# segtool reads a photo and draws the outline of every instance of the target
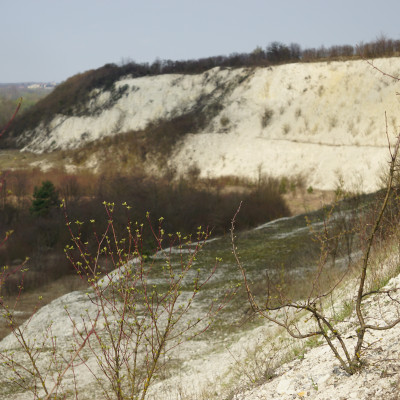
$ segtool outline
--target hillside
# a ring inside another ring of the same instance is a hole
[[[282,329],[265,320],[250,321],[244,309],[246,302],[235,302],[214,322],[215,326],[206,333],[175,348],[173,339],[168,353],[166,370],[161,369],[147,398],[171,400],[175,399],[200,400],[223,399],[247,400],[304,398],[309,399],[384,399],[397,400],[400,344],[399,340],[400,324],[388,331],[369,331],[362,354],[364,365],[360,372],[350,376],[341,369],[338,361],[322,338],[294,340]],[[95,317],[97,304],[93,300],[94,292],[89,288],[62,296],[38,310],[23,326],[23,336],[31,345],[37,361],[36,366],[45,377],[48,389],[54,385],[80,341]],[[4,362],[0,364],[0,399],[30,399],[34,390],[25,383],[38,378],[28,376],[32,368],[20,342],[19,335],[10,334],[0,342],[0,356]],[[75,366],[67,371],[58,394],[71,398],[76,391],[81,399],[106,398],[102,390],[110,391],[100,358],[96,358],[92,352],[100,354],[97,341],[92,338],[89,349],[85,348]],[[354,346],[357,318],[352,307],[357,281],[348,277],[323,308],[343,334],[349,350]],[[276,239],[284,241],[303,234],[307,227],[299,228],[294,223],[303,218],[293,217],[274,221],[238,235],[244,255],[247,247],[246,236],[257,247],[257,237],[269,234]],[[369,323],[375,321],[381,324],[399,313],[398,290],[400,280],[398,276],[390,280],[383,290],[392,290],[390,302],[376,294],[365,300],[364,311]],[[227,280],[235,275],[235,269],[225,261],[214,278],[213,285],[204,291],[209,294],[197,299],[182,324],[201,316],[209,307],[210,295],[215,296],[215,282],[221,291]],[[374,256],[372,279],[379,277],[387,280],[398,273],[398,252],[393,243]],[[226,238],[211,240],[203,250],[197,267],[203,267],[202,260],[209,264],[210,257],[221,254]],[[295,326],[315,328],[315,321],[300,313]],[[168,252],[157,254],[152,260],[162,264],[169,259]],[[104,314],[98,321],[98,334],[106,336]],[[171,252],[175,257],[188,256],[189,252],[185,249]],[[124,268],[109,275],[117,281]],[[108,309],[114,327],[116,315]],[[15,369],[7,366],[10,359],[14,361]],[[311,225],[317,229],[321,224],[318,220]],[[41,386],[37,384],[36,393],[43,393]],[[152,285],[160,281],[158,277],[150,281]],[[248,260],[249,270],[253,260]],[[27,369],[21,373],[21,366]],[[20,375],[15,379],[16,370]]]
[[[367,191],[373,191],[379,187],[379,176],[387,155],[387,141],[385,131],[385,111],[390,134],[398,128],[398,86],[395,80],[384,76],[363,60],[338,62],[300,63],[262,68],[215,68],[200,74],[170,74],[133,78],[129,76],[120,79],[106,89],[93,89],[84,103],[79,103],[67,113],[52,115],[47,122],[41,122],[36,128],[24,130],[16,139],[23,151],[42,153],[57,150],[84,148],[91,143],[80,167],[98,168],[110,144],[110,139],[103,147],[100,140],[121,137],[119,153],[126,147],[133,153],[138,152],[135,162],[143,162],[148,171],[156,172],[167,160],[159,155],[166,152],[169,166],[182,173],[193,167],[200,170],[201,176],[211,177],[229,175],[255,177],[261,172],[276,176],[304,175],[308,185],[320,189],[334,189],[340,175],[348,185]],[[373,64],[386,72],[396,76],[400,73],[400,59],[396,58],[376,59]],[[131,146],[126,146],[126,142],[132,141]]]
[[[184,311],[176,330],[183,329],[183,337],[173,333],[153,386],[148,398],[255,400],[263,398],[380,398],[395,399],[398,385],[398,326],[387,332],[368,333],[362,353],[363,370],[351,376],[347,375],[320,339],[310,338],[301,343],[291,340],[284,331],[254,317],[241,291],[216,319],[210,314],[210,299],[224,299],[224,293],[239,284],[240,278],[233,258],[229,234],[207,241],[199,261],[196,252],[201,246],[201,238],[179,246],[181,233],[168,235],[171,247],[160,248],[164,233],[160,226],[156,252],[133,257],[121,247],[139,250],[142,236],[138,225],[133,243],[113,237],[117,256],[114,260],[108,236],[100,239],[94,227],[96,256],[90,254],[86,234],[80,235],[82,222],[74,219],[79,233],[72,236],[78,243],[65,249],[79,275],[83,272],[90,288],[69,293],[40,308],[41,295],[32,315],[20,329],[16,328],[20,310],[3,305],[3,319],[16,330],[0,342],[3,372],[0,381],[0,397],[17,399],[43,396],[45,391],[63,380],[58,393],[67,397],[76,390],[81,398],[102,397],[111,387],[100,377],[115,368],[109,350],[121,321],[120,307],[138,303],[138,312],[122,323],[124,360],[139,353],[138,365],[148,365],[155,346],[165,325],[175,319],[165,315],[171,304]],[[142,164],[149,174],[162,174],[168,169],[194,176],[213,177],[231,175],[261,179],[263,173],[276,176],[302,176],[309,187],[332,190],[340,179],[353,189],[375,191],[388,154],[385,113],[390,136],[398,129],[395,79],[383,75],[365,61],[283,65],[265,68],[215,68],[199,74],[125,77],[103,89],[93,88],[88,99],[78,102],[65,112],[46,116],[36,128],[26,129],[16,138],[24,153],[36,154],[43,166],[62,161],[66,169],[137,168]],[[260,297],[265,295],[266,281],[285,275],[285,285],[295,287],[295,296],[302,299],[319,267],[326,265],[327,280],[335,285],[335,292],[321,304],[351,350],[354,346],[356,319],[354,309],[355,278],[360,252],[358,247],[372,223],[365,204],[354,198],[334,211],[325,208],[312,215],[281,218],[237,234],[238,245],[249,276]],[[368,296],[363,305],[367,321],[387,321],[399,314],[398,284],[398,207],[389,211],[373,253],[368,281]],[[399,59],[377,59],[374,65],[396,77],[400,72]],[[138,191],[138,182],[121,179],[116,195],[122,202],[129,191]],[[295,327],[316,329],[313,320],[300,313],[295,316]],[[192,322],[207,333],[190,341],[189,327]],[[155,318],[157,341],[148,335],[146,318]],[[96,296],[104,294],[108,310],[100,315]],[[146,341],[134,350],[129,339],[141,336]],[[318,231],[330,247],[325,254],[318,241]],[[127,296],[141,295],[119,301],[126,281]],[[202,314],[214,322],[210,329],[206,330]],[[172,204],[182,214],[182,204],[192,204],[185,200]],[[169,303],[164,297],[175,293],[182,297]],[[346,280],[335,276],[342,268],[346,268]],[[81,253],[86,267],[76,258],[78,249],[86,249]],[[152,295],[162,292],[160,308]],[[163,277],[173,284],[173,290],[166,289]],[[103,360],[108,360],[111,370],[103,370]],[[158,205],[160,192],[151,187]],[[336,226],[332,227],[325,221],[331,217]],[[28,346],[20,346],[22,337],[27,339]],[[198,285],[200,276],[209,286]],[[152,296],[141,296],[151,287]],[[113,225],[112,211],[107,223]],[[105,203],[106,207],[114,208],[114,203]],[[111,377],[110,385],[120,381]],[[309,233],[317,233],[311,242]],[[262,205],[270,202],[262,197]]]

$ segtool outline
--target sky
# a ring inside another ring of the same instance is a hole
[[[73,0],[0,0],[0,82],[60,82],[75,74],[100,67],[107,63],[119,63],[131,60],[138,62],[153,62],[156,58],[178,60],[191,59],[242,52],[250,52],[258,46],[265,48],[272,40],[288,44],[294,42],[300,44],[302,48],[349,44],[353,45],[373,40],[382,34],[393,39],[400,39],[400,0],[394,0]]]

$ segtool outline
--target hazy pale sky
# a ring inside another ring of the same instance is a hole
[[[54,81],[60,82],[77,73],[96,68],[111,62],[117,63],[129,59],[139,62],[152,62],[157,58],[178,60],[228,54],[235,52],[250,52],[258,46],[264,47],[273,41],[287,43],[298,42],[303,48],[347,44],[355,45],[361,42],[371,41],[382,34],[394,39],[400,39],[400,0],[394,0],[74,0],[0,0],[0,82]]]

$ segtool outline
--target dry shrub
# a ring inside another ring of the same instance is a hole
[[[29,266],[32,272],[32,279],[26,284],[27,288],[33,288],[71,272],[65,263],[58,261],[52,265],[51,260],[58,253],[62,253],[68,238],[63,217],[55,208],[52,215],[46,218],[33,218],[28,211],[32,199],[31,195],[35,186],[46,180],[52,181],[67,204],[71,220],[84,219],[93,219],[99,232],[105,228],[100,205],[103,201],[119,203],[125,202],[133,207],[135,219],[141,220],[146,212],[150,212],[155,218],[164,217],[167,222],[165,228],[171,231],[191,232],[199,226],[209,226],[214,235],[228,232],[229,222],[240,201],[244,202],[241,225],[245,229],[266,221],[288,215],[289,211],[279,189],[279,180],[260,176],[257,182],[233,177],[225,177],[217,179],[201,179],[197,176],[198,171],[195,167],[188,177],[171,179],[169,175],[159,179],[151,179],[138,170],[131,174],[112,173],[97,175],[87,172],[76,174],[66,174],[62,169],[52,169],[46,172],[36,170],[10,171],[7,175],[7,186],[15,195],[6,198],[5,206],[0,209],[0,220],[3,232],[15,230],[12,238],[0,253],[0,264],[11,264],[14,260],[32,257]],[[115,228],[124,230],[124,214],[116,210],[115,217]],[[89,225],[84,225],[81,234],[88,238],[90,232]],[[9,291],[16,286],[10,283]],[[40,277],[47,270],[47,276]]]

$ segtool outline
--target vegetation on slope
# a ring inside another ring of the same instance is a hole
[[[201,179],[197,178],[196,171],[186,178],[181,177],[172,184],[170,175],[157,179],[150,179],[138,171],[128,174],[122,174],[110,172],[98,175],[87,173],[76,175],[67,174],[62,171],[54,170],[44,173],[37,169],[29,171],[9,171],[3,175],[3,181],[0,199],[0,237],[9,231],[14,230],[12,237],[0,250],[0,265],[15,265],[26,257],[30,257],[29,265],[30,271],[24,282],[25,288],[33,288],[72,272],[62,251],[69,240],[69,235],[65,227],[64,217],[56,202],[57,197],[65,200],[71,221],[94,220],[94,224],[85,224],[82,228],[82,235],[90,236],[94,227],[100,233],[104,228],[104,211],[102,205],[103,201],[120,205],[123,201],[132,207],[128,217],[132,220],[143,222],[144,215],[149,211],[155,221],[161,217],[165,218],[164,229],[170,232],[181,232],[185,234],[195,231],[198,226],[208,226],[214,235],[224,234],[229,228],[229,221],[240,201],[244,200],[246,205],[241,216],[242,228],[245,229],[270,220],[289,215],[289,210],[283,198],[283,187],[279,180],[267,178],[254,182]],[[114,223],[117,230],[124,232],[127,215],[124,211],[116,207]],[[19,277],[7,279],[3,289],[7,294],[17,290]],[[230,186],[242,189],[233,191],[225,190]]]

